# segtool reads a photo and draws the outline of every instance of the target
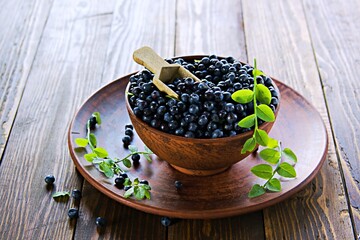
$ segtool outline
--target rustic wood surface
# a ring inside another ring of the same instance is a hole
[[[109,0],[103,1],[61,0],[45,1],[30,0],[26,1],[1,1],[0,18],[0,135],[0,239],[353,239],[358,237],[360,229],[359,152],[359,110],[357,70],[359,66],[360,37],[358,29],[360,16],[360,2],[356,0],[341,1],[265,1],[234,0],[222,1],[121,1]],[[259,65],[267,73],[283,81],[298,91],[318,109],[326,125],[329,136],[329,146],[328,157],[318,176],[304,190],[281,203],[257,212],[236,217],[211,220],[181,220],[167,228],[161,225],[160,216],[144,213],[113,201],[95,189],[78,174],[70,158],[67,147],[67,130],[76,111],[92,92],[115,79],[140,68],[132,59],[132,51],[147,44],[162,56],[206,54],[231,55],[243,61],[251,61],[256,56]],[[51,193],[57,190],[70,190],[75,188],[82,189],[83,197],[79,204],[74,202],[58,203],[51,198]],[[105,231],[97,231],[94,222],[97,216],[104,216],[109,221]],[[67,209],[78,205],[81,214],[77,221],[68,221]],[[43,177],[50,173],[55,175],[56,183],[54,189],[46,189]]]

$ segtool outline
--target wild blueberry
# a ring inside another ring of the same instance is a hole
[[[129,190],[132,186],[125,186],[124,189],[125,191]]]
[[[79,215],[78,210],[79,209],[71,208],[68,210],[68,216],[71,220],[72,219],[78,218]]]
[[[161,224],[166,227],[170,226],[171,224],[171,219],[167,217],[162,217],[161,220]]]
[[[126,129],[125,131],[125,135],[132,137],[133,135],[133,131],[130,129]]]
[[[123,173],[119,175],[125,179],[129,177],[128,176],[126,173]]]
[[[124,186],[125,178],[121,177],[123,176],[118,176],[120,177],[115,178],[114,183],[115,181],[115,186],[120,189],[122,189]]]
[[[80,200],[82,196],[81,191],[77,189],[73,189],[71,194],[72,198],[74,198],[76,200]]]
[[[101,217],[97,217],[95,221],[95,223],[98,227],[102,228],[106,226],[106,220],[105,219]]]
[[[94,130],[96,126],[97,120],[96,122],[96,118],[97,117],[93,116],[89,119],[89,126],[91,130]]]
[[[142,180],[139,182],[140,184],[149,185],[149,182],[146,180]]]
[[[178,189],[182,188],[182,184],[183,185],[181,181],[175,181],[175,185],[176,189]]]
[[[125,144],[123,145],[129,145],[131,141],[131,137],[127,135],[126,135],[122,138],[122,142]]]
[[[134,163],[138,163],[140,159],[140,155],[137,153],[136,153],[132,155],[131,158]]]
[[[46,183],[50,185],[54,183],[55,181],[55,177],[52,175],[47,175],[44,179]]]

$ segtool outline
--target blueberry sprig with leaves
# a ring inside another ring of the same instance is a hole
[[[143,155],[150,163],[152,160],[150,156],[153,152],[148,148],[144,145],[144,151],[138,151],[138,147],[131,145],[127,146],[131,153],[122,158],[110,157],[106,149],[101,147],[97,147],[97,140],[95,134],[90,131],[96,128],[96,124],[100,125],[101,123],[100,113],[94,112],[90,118],[87,122],[86,126],[87,132],[86,138],[76,138],[75,143],[80,147],[84,148],[88,146],[91,150],[91,153],[84,154],[84,158],[89,162],[94,164],[98,164],[99,171],[103,173],[106,177],[111,178],[124,172],[123,166],[130,168],[132,164],[129,158],[134,155]],[[151,189],[148,184],[148,187],[138,186],[142,189],[143,188],[148,191],[147,195],[135,195],[136,198],[139,199],[150,198],[149,190]],[[132,182],[128,177],[125,181]],[[128,194],[126,194],[126,197],[132,196]],[[142,196],[142,198],[137,197]]]
[[[148,199],[150,199],[150,192],[151,188],[147,181],[145,180],[139,181],[138,177],[137,179],[136,177],[132,182],[128,177],[125,181],[124,185],[126,188],[127,189],[124,195],[125,198],[128,198],[133,195],[138,200],[144,199],[145,197]]]
[[[261,164],[254,166],[251,170],[252,173],[258,177],[267,180],[263,185],[258,184],[254,184],[249,193],[248,197],[252,198],[260,196],[266,193],[266,190],[273,192],[277,192],[281,191],[281,182],[276,176],[277,173],[280,177],[292,178],[296,178],[296,172],[293,166],[289,163],[284,161],[283,157],[293,162],[294,165],[297,161],[297,158],[295,154],[291,149],[287,148],[282,149],[281,142],[273,138],[269,137],[266,131],[258,128],[258,118],[266,122],[271,122],[275,121],[275,115],[271,108],[268,106],[271,102],[271,93],[265,85],[257,83],[257,78],[263,76],[263,72],[257,69],[256,63],[256,59],[254,59],[254,68],[252,72],[254,80],[253,90],[247,89],[238,90],[232,94],[232,99],[236,102],[243,104],[253,101],[254,113],[244,118],[238,122],[238,125],[243,128],[255,128],[252,137],[247,140],[242,148],[241,153],[252,152],[258,144],[264,147],[259,154],[261,158],[269,164]]]

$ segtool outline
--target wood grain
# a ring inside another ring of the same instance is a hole
[[[331,120],[336,142],[336,149],[339,154],[348,195],[356,234],[360,234],[360,122],[360,107],[359,94],[360,84],[358,74],[358,70],[360,67],[360,37],[358,29],[360,25],[360,20],[359,16],[360,8],[360,1],[346,1],[346,4],[339,4],[335,1],[303,1],[307,20],[321,77],[323,84]]]
[[[174,48],[175,26],[175,1],[168,1],[164,0],[160,1],[116,1],[107,51],[107,55],[104,61],[102,84],[107,83],[123,75],[143,67],[133,61],[132,56],[133,51],[145,45],[152,47],[159,55],[165,57],[173,55]],[[102,216],[112,221],[107,227],[105,232],[100,234],[95,231],[88,231],[89,223],[85,221],[79,221],[76,229],[75,238],[95,239],[99,237],[109,239],[166,239],[166,228],[161,225],[160,217],[143,213],[113,201],[89,185],[86,181],[84,184],[84,195],[91,196],[91,199],[82,202],[80,208],[83,209],[83,216],[88,219],[101,211],[93,211],[99,207],[99,203],[110,203],[105,209],[101,210]],[[125,221],[129,221],[130,224],[123,225]],[[128,220],[123,216],[128,216]]]
[[[224,1],[220,2],[215,0],[207,1],[203,0],[197,1],[186,0],[177,2],[176,23],[176,55],[216,54],[219,56],[232,56],[247,63],[247,55],[246,51],[242,10],[241,1]]]
[[[11,130],[22,95],[37,48],[52,5],[52,1],[20,1],[3,1],[0,10],[0,88],[0,162]]]
[[[113,2],[95,1],[88,2],[68,0],[66,1],[55,1],[43,34],[23,95],[14,125],[2,162],[0,170],[0,213],[0,239],[71,239],[74,232],[75,223],[68,220],[67,213],[70,206],[75,206],[71,200],[66,203],[56,203],[51,196],[53,191],[68,190],[81,187],[82,178],[76,174],[66,147],[66,133],[76,108],[99,84],[106,51],[108,36],[110,32],[111,14]],[[56,178],[55,186],[52,190],[45,187],[44,176],[48,174],[54,174]]]
[[[246,51],[242,7],[240,1],[207,1],[188,1],[177,1],[176,22],[176,44],[175,55],[214,54],[221,56],[232,56],[245,62],[248,60]],[[169,227],[168,234],[169,239],[205,239],[210,236],[218,236],[218,239],[264,239],[262,212],[257,212],[250,215],[245,215],[221,221],[217,220],[189,220]],[[230,235],[222,230],[232,228],[237,230]],[[202,227],[205,231],[200,232],[195,226]],[[228,222],[232,223],[229,228]]]
[[[347,230],[352,229],[344,188],[339,169],[338,161],[335,151],[320,80],[313,53],[309,32],[307,28],[304,12],[300,2],[293,2],[279,1],[275,2],[263,1],[257,1],[257,7],[255,12],[253,2],[248,0],[243,1],[246,40],[249,58],[257,58],[258,66],[267,73],[282,80],[299,91],[317,108],[324,120],[330,136],[328,158],[322,169],[320,174],[305,190],[289,200],[269,208],[264,211],[266,237],[272,239],[350,239],[354,237],[352,232]]]

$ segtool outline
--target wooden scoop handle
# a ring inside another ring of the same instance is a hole
[[[145,67],[155,74],[160,74],[160,71],[162,67],[170,65],[169,63],[168,63],[155,52],[152,48],[145,46],[141,48],[135,51],[134,50],[133,57],[134,61],[141,65]]]

